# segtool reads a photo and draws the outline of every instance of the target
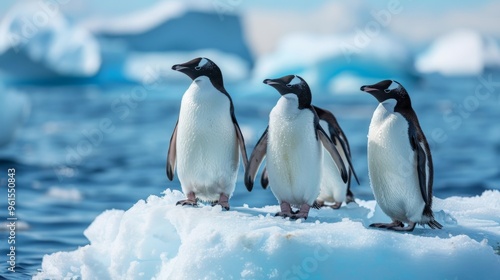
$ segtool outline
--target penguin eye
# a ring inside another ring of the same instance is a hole
[[[384,90],[385,93],[388,93],[392,90],[387,89]]]
[[[196,66],[195,69],[196,70],[200,70],[202,68],[200,66]]]
[[[293,86],[290,84],[285,85],[289,88],[291,88]]]

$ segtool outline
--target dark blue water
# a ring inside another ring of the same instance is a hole
[[[71,86],[19,86],[14,88],[28,95],[32,106],[32,113],[14,142],[0,150],[0,180],[1,184],[0,223],[7,220],[7,203],[6,182],[8,168],[15,168],[17,184],[16,214],[23,227],[18,229],[16,237],[17,274],[6,274],[5,254],[7,247],[8,232],[0,231],[2,254],[1,273],[6,277],[23,279],[32,275],[40,268],[43,255],[59,251],[71,251],[88,243],[82,232],[98,214],[107,209],[127,209],[140,199],[144,199],[151,195],[159,195],[167,188],[180,189],[178,180],[168,181],[165,175],[165,160],[171,133],[176,122],[181,96],[188,85],[187,81],[179,84],[164,84],[156,89],[139,92],[140,86],[132,85],[98,86],[87,85]],[[482,83],[479,77],[450,79],[434,78],[412,82],[406,85],[423,128],[429,140],[434,159],[435,171],[434,195],[439,197],[480,195],[485,189],[500,189],[500,84],[475,92]],[[313,103],[333,111],[350,140],[354,164],[362,185],[353,187],[354,194],[360,199],[373,199],[368,181],[366,155],[366,137],[371,116],[378,103],[374,98],[355,89],[352,94],[336,95],[320,92],[313,92]],[[274,90],[263,85],[252,86],[250,90],[242,83],[225,86],[233,97],[237,118],[245,134],[249,153],[267,125],[267,116],[279,97]],[[231,201],[232,205],[249,204],[252,208],[277,203],[271,192],[255,188],[251,194],[246,191],[240,173],[235,193]],[[500,81],[500,73],[491,73],[492,81]]]

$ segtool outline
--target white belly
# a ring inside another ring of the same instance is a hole
[[[328,202],[338,202],[340,203],[346,200],[347,184],[343,182],[341,175],[335,163],[327,151],[323,149],[323,153],[322,174],[320,188],[320,193],[317,200]],[[348,162],[346,156],[343,151],[341,147],[340,143],[338,143],[335,145],[346,167],[349,167]]]
[[[195,192],[196,196],[203,200],[212,201],[217,200],[221,192],[230,196],[234,191],[239,163],[239,155],[234,126],[231,119],[229,99],[212,87],[209,80],[201,76],[202,81],[193,82],[182,98],[177,133],[177,172],[184,193]]]
[[[284,201],[296,206],[306,203],[311,206],[319,193],[319,186],[321,174],[322,148],[321,144],[316,138],[316,132],[313,124],[314,116],[310,110],[288,110],[282,103],[288,101],[282,97],[275,108],[271,111],[268,135],[267,158],[267,167],[270,185],[272,191],[280,203]]]
[[[418,181],[418,177],[416,165],[416,157],[410,146],[408,134],[408,124],[405,118],[398,113],[390,113],[381,103],[373,115],[369,130],[368,139],[368,162],[370,182],[377,202],[385,213],[392,218],[404,222],[418,222],[422,220],[422,215],[425,204],[422,197]]]

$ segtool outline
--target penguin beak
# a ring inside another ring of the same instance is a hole
[[[263,83],[274,87],[276,85],[281,85],[281,83],[273,79],[265,79],[263,82]]]
[[[265,79],[263,82],[266,84],[271,86],[277,90],[280,94],[281,95],[285,95],[283,94],[289,93],[289,91],[282,80],[280,79]]]
[[[177,64],[172,66],[172,70],[180,71],[190,68],[179,64]]]
[[[369,93],[374,91],[378,91],[378,89],[368,86],[363,86],[359,89],[362,91],[367,92]]]

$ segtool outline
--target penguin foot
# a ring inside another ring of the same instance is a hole
[[[341,202],[339,203],[340,202],[336,202],[330,206],[332,209],[339,209],[341,207],[342,203]]]
[[[186,206],[184,205],[194,206],[194,207],[198,206],[197,201],[197,199],[194,193],[195,192],[191,192],[187,194],[187,199],[178,201],[176,204],[177,205]]]
[[[412,222],[411,222],[407,225],[409,226],[404,227],[404,224],[401,223],[401,226],[390,227],[388,228],[389,230],[400,231],[410,232],[414,230],[416,223]]]
[[[180,205],[183,206],[187,205],[196,207],[197,206],[198,206],[197,202],[195,199],[194,201],[187,199],[183,200],[181,200],[176,203],[176,205]]]
[[[313,203],[312,208],[319,209],[323,207],[329,207],[333,209],[339,209],[341,207],[342,203],[343,202],[335,202],[334,204],[330,205],[325,204],[324,201],[317,200]],[[298,211],[297,212],[298,214]]]
[[[295,212],[291,219],[301,219],[299,218],[307,219],[310,208],[311,207],[307,204],[302,204],[299,211]]]
[[[382,228],[393,229],[391,228],[398,227],[404,227],[404,224],[401,222],[396,220],[391,223],[374,223],[369,225],[369,227]]]
[[[291,205],[288,202],[282,201],[280,205],[280,209],[281,211],[276,213],[274,217],[279,216],[284,218],[288,217],[292,218],[296,213],[292,211]]]
[[[316,209],[319,209],[325,205],[324,201],[318,200],[316,200],[313,204],[313,206],[312,207]]]
[[[349,189],[346,196],[346,204],[348,204],[352,202],[355,202],[354,196],[350,189]]]
[[[229,198],[228,196],[222,193],[221,192],[219,200],[213,202],[212,205],[213,206],[217,205],[221,205],[222,209],[227,210],[229,210],[230,209],[229,202],[228,203]]]

